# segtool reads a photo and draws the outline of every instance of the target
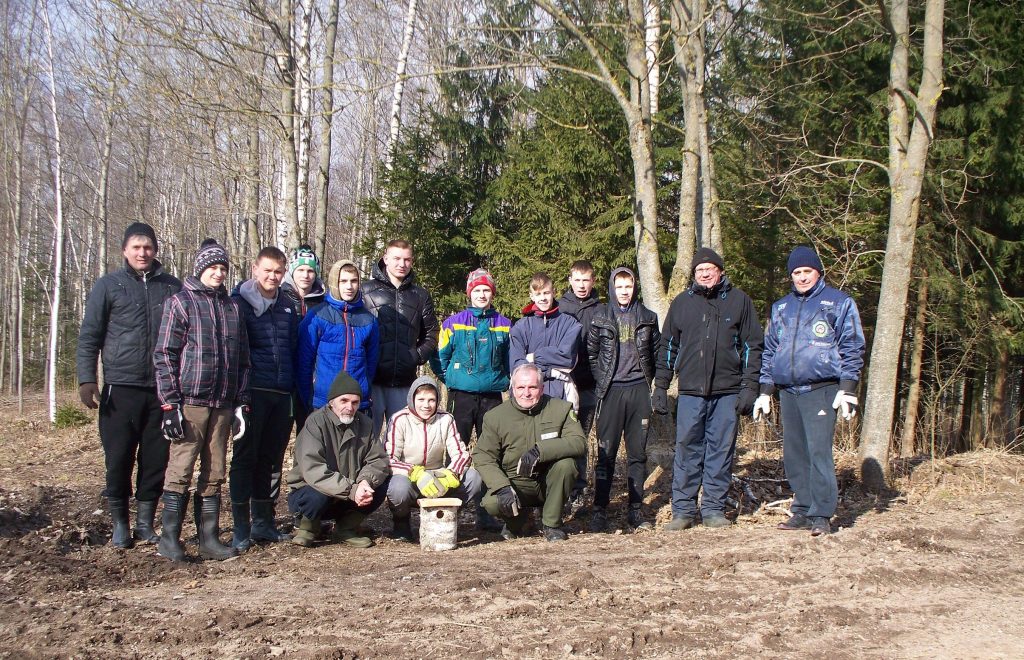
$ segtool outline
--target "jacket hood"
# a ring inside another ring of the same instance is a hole
[[[371,270],[371,277],[384,283],[391,288],[396,288],[390,279],[386,271],[386,267],[382,258],[374,264]],[[398,289],[404,289],[412,286],[416,283],[415,272],[411,269],[409,273],[404,279]]]
[[[422,376],[415,379],[409,388],[407,395],[407,404],[410,411],[417,417],[419,417],[415,410],[414,403],[414,396],[417,389],[423,386],[429,386],[433,388],[437,394],[438,404],[438,409],[440,409],[440,389],[436,380],[429,376]]]
[[[353,301],[346,301],[335,298],[328,292],[324,294],[324,302],[344,312],[350,312],[364,307],[364,304],[361,290]]]
[[[274,305],[280,294],[279,290],[273,299],[263,298],[254,279],[249,279],[241,283],[232,291],[231,295],[236,295],[249,303],[257,317],[261,315]]]
[[[566,290],[560,299],[560,302],[577,304],[580,310],[591,306],[600,304],[600,299],[595,289],[593,287],[586,298],[581,299],[577,297],[571,288]]]
[[[629,275],[634,280],[634,288],[632,296],[625,310],[631,309],[636,305],[639,289],[639,284],[634,271],[627,267],[617,267],[611,272],[608,282],[608,298],[610,307],[621,308],[616,297],[614,289],[614,281],[617,276],[623,274]]]
[[[182,288],[199,293],[204,293],[210,295],[217,295],[227,297],[228,293],[227,289],[223,284],[216,289],[207,286],[200,281],[200,279],[192,275],[186,277]]]
[[[558,301],[556,299],[550,309],[545,312],[539,310],[533,302],[522,308],[522,317],[535,316],[542,318],[550,318],[556,315],[559,311]]]

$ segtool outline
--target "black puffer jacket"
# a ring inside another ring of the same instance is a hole
[[[142,275],[128,266],[99,278],[88,296],[77,347],[77,374],[79,383],[97,383],[97,357],[102,353],[104,381],[109,384],[148,387],[156,387],[152,358],[159,331],[163,304],[165,300],[181,290],[182,284],[178,279],[164,272],[160,263],[154,260],[151,272]]]
[[[602,306],[596,291],[592,289],[589,296],[581,301],[570,288],[558,301],[559,311],[574,318],[582,325],[580,349],[576,364],[571,373],[572,378],[578,389],[586,390],[595,388],[595,379],[591,370],[586,338],[588,337],[593,319],[599,312]]]
[[[381,259],[373,266],[371,278],[361,284],[364,305],[378,320],[380,331],[379,359],[374,382],[380,385],[390,387],[409,386],[415,378],[417,366],[425,363],[437,349],[439,326],[431,296],[424,288],[416,284],[414,273],[410,272],[397,289],[391,282],[386,272],[384,263]]]
[[[298,332],[298,318],[292,299],[281,289],[272,305],[259,315],[241,290],[248,285],[244,282],[230,294],[236,302],[245,325],[249,345],[250,367],[249,388],[273,390],[288,393],[295,388],[295,361]]]
[[[609,304],[600,305],[592,320],[591,328],[586,341],[591,369],[595,382],[596,393],[599,399],[604,397],[612,383],[618,363],[620,343],[619,328],[612,305],[617,305],[614,298],[613,285],[615,274],[624,272],[633,275],[632,271],[626,268],[616,268],[609,279]],[[627,313],[635,314],[636,320],[634,338],[640,366],[649,384],[655,375],[655,360],[660,342],[660,334],[657,315],[637,301],[636,289]]]
[[[763,332],[751,299],[741,290],[732,286],[727,277],[723,276],[719,284],[709,290],[693,285],[674,299],[670,306],[663,328],[661,344],[657,360],[656,387],[667,388],[677,372],[679,394],[702,396],[736,393],[742,388],[757,389],[763,346]]]

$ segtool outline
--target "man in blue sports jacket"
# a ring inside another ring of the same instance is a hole
[[[837,414],[848,420],[855,415],[858,402],[856,392],[863,363],[865,341],[857,306],[852,297],[825,284],[822,262],[812,248],[801,246],[794,249],[787,260],[794,288],[789,294],[773,304],[766,332],[760,376],[760,394],[754,406],[754,420],[770,413],[770,396],[778,388],[783,429],[784,472],[794,492],[790,518],[778,526],[785,530],[809,529],[814,536],[831,533],[830,520],[837,506],[838,492],[832,448]]]

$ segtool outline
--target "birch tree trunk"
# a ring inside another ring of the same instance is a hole
[[[921,274],[918,290],[910,368],[909,373],[909,385],[902,434],[900,455],[905,458],[915,456],[915,443],[921,391],[921,378],[923,362],[928,292],[928,272],[925,268]]]
[[[318,187],[319,193],[314,241],[315,254],[326,260],[327,223],[330,195],[330,170],[332,154],[332,133],[334,114],[334,96],[335,56],[339,10],[339,0],[329,0],[329,12],[325,30],[325,49],[323,65],[323,116],[321,121],[320,152],[318,174]]]
[[[280,13],[275,25],[278,41],[278,50],[274,55],[282,85],[278,118],[283,139],[280,145],[280,153],[282,162],[276,233],[279,244],[292,248],[297,247],[299,238],[297,189],[298,177],[298,162],[296,148],[296,66],[293,50],[292,28],[294,7],[293,0],[280,0]]]
[[[878,317],[872,349],[861,439],[861,478],[868,489],[879,491],[886,486],[890,442],[892,434],[897,371],[905,317],[920,199],[929,147],[933,137],[937,104],[942,91],[942,63],[944,0],[926,0],[921,82],[915,97],[909,86],[910,35],[907,0],[890,0],[888,21],[892,30],[892,52],[890,65],[889,114],[889,156],[890,220],[878,307]],[[908,109],[909,103],[914,103],[913,111]]]
[[[300,5],[302,9],[301,19],[297,25],[296,51],[297,55],[297,69],[296,84],[298,99],[296,119],[298,136],[297,141],[296,205],[296,225],[298,233],[290,239],[287,248],[296,249],[308,231],[307,221],[308,213],[310,155],[311,133],[312,70],[311,55],[311,38],[313,6],[313,0],[302,0]]]
[[[645,49],[648,67],[649,77],[651,114],[656,115],[659,109],[660,83],[660,65],[659,58],[661,17],[659,0],[645,0],[644,4],[645,22]]]
[[[405,18],[402,44],[396,65],[395,82],[394,81],[390,121],[389,136],[387,145],[385,166],[390,170],[393,164],[394,155],[399,135],[402,100],[404,94],[405,78],[409,53],[414,35],[418,0],[409,0]]]

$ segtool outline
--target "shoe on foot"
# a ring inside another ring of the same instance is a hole
[[[637,505],[631,505],[628,513],[627,520],[629,526],[638,531],[641,530],[649,530],[653,529],[653,525],[644,519],[641,506]]]
[[[299,521],[295,528],[294,533],[291,539],[291,543],[299,546],[308,548],[313,546],[320,531],[322,522],[318,519],[312,519],[301,516]]]
[[[811,528],[811,522],[805,515],[798,513],[794,513],[787,520],[778,524],[777,529],[784,530],[790,531],[795,530],[805,530]]]
[[[827,535],[831,533],[831,526],[829,518],[825,517],[814,517],[810,519],[811,521],[811,535],[816,536]]]
[[[407,542],[414,542],[414,537],[409,517],[396,517],[394,520],[392,535],[394,539]]]
[[[563,541],[567,540],[567,534],[561,527],[550,527],[543,524],[543,535],[546,541],[550,542]]]
[[[733,524],[724,514],[718,513],[703,516],[703,526],[710,528],[720,528],[727,527]]]
[[[680,517],[675,517],[668,523],[664,527],[665,530],[670,531],[680,531],[691,528],[695,525],[695,521],[693,517],[687,516],[678,516]]]
[[[606,531],[608,524],[607,510],[604,507],[594,506],[591,512],[589,524],[589,530],[594,533],[600,533]]]

